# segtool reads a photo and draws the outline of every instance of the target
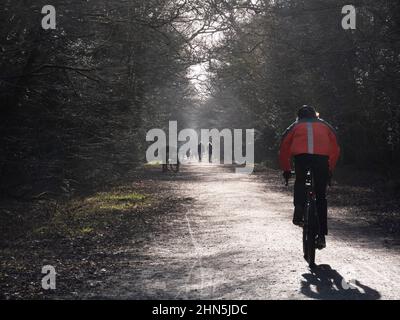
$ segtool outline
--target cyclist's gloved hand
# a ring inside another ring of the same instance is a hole
[[[285,171],[283,172],[283,176],[286,182],[287,181],[291,178],[291,171]]]

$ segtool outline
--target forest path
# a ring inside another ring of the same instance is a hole
[[[312,273],[303,259],[301,250],[302,242],[301,229],[291,225],[292,201],[290,194],[285,190],[276,174],[270,173],[250,176],[234,173],[233,168],[204,164],[184,166],[178,175],[171,175],[159,182],[166,184],[177,193],[185,209],[175,213],[154,229],[151,240],[140,246],[133,244],[125,249],[124,271],[110,277],[95,292],[84,294],[86,298],[157,299],[380,299],[400,299],[400,254],[398,246],[385,246],[387,240],[382,230],[364,222],[340,215],[341,210],[331,209],[329,218],[330,234],[327,239],[327,249],[317,252],[316,264],[322,264]]]

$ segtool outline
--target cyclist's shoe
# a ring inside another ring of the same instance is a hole
[[[301,219],[299,219],[293,218],[293,224],[297,226],[302,227],[304,226],[304,221]]]
[[[318,250],[322,250],[322,249],[326,248],[326,243],[325,236],[323,235],[319,236],[318,236],[316,240],[316,247]]]
[[[302,227],[304,225],[303,212],[303,208],[298,206],[296,206],[294,212],[293,223],[294,225]]]

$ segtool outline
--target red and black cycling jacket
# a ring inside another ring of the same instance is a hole
[[[334,170],[340,155],[340,147],[339,147],[335,130],[326,122],[324,120],[317,118],[308,118],[298,120],[287,129],[283,135],[280,148],[279,161],[282,170],[287,171],[291,171],[291,157],[302,154],[309,154],[324,155],[329,157],[329,167],[332,172]]]

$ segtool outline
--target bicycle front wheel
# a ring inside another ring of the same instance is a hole
[[[315,265],[316,239],[317,232],[316,231],[316,223],[317,223],[315,214],[316,210],[315,203],[306,206],[305,219],[305,223],[303,229],[303,247],[304,257],[311,267]]]

